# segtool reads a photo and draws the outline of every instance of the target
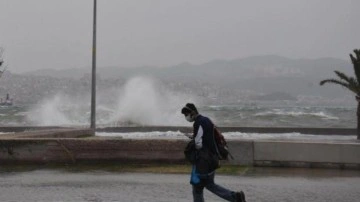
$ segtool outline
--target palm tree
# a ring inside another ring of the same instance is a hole
[[[3,49],[4,50],[1,46],[0,49],[0,69],[1,67],[2,66],[4,62],[2,57],[3,53]],[[0,70],[0,78],[1,78],[3,73],[5,70],[4,68],[4,70]]]
[[[320,85],[324,85],[326,83],[332,83],[340,85],[351,91],[356,94],[355,95],[356,101],[358,102],[357,111],[357,138],[359,141],[360,137],[360,49],[354,49],[355,56],[354,57],[351,53],[350,56],[353,66],[355,74],[355,77],[350,77],[343,73],[338,71],[334,71],[335,73],[340,79],[327,79],[320,82]]]
[[[2,56],[3,52],[3,48],[0,47],[0,67],[1,67],[4,61],[3,62]]]

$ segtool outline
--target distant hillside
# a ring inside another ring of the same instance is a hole
[[[293,96],[287,93],[281,92],[276,92],[272,93],[264,95],[254,96],[253,99],[256,100],[273,101],[284,100],[295,101],[297,100],[296,97]]]
[[[97,84],[100,89],[116,88],[122,85],[130,78],[137,76],[145,76],[154,78],[171,90],[177,92],[183,92],[208,99],[224,102],[237,102],[241,100],[261,99],[266,100],[294,100],[299,96],[306,97],[310,96],[320,99],[324,98],[337,99],[352,95],[340,87],[331,85],[319,86],[321,80],[335,77],[334,70],[338,70],[353,75],[351,62],[332,58],[310,59],[293,59],[271,55],[250,57],[232,60],[216,60],[198,65],[183,63],[168,67],[153,67],[149,66],[133,68],[111,67],[97,67],[98,80]],[[35,102],[45,96],[51,95],[59,91],[75,94],[80,91],[88,93],[90,88],[90,79],[91,67],[60,70],[44,69],[16,75],[11,74],[1,79],[1,92],[17,91],[13,94],[21,96],[21,100]]]
[[[150,66],[129,68],[119,67],[98,67],[97,72],[103,79],[116,77],[127,78],[137,75],[149,75],[155,77],[162,77],[167,76],[173,78],[189,77],[192,78],[215,78],[227,79],[250,78],[287,77],[304,77],[302,76],[315,77],[332,76],[334,70],[338,70],[351,73],[352,69],[350,62],[339,59],[330,58],[312,59],[293,59],[277,56],[267,55],[269,56],[256,56],[232,60],[215,60],[199,65],[195,65],[188,63],[182,63],[174,66],[166,67],[154,67]],[[80,78],[87,74],[91,74],[91,67],[87,68],[79,68],[59,70],[45,69],[25,73],[22,75],[50,76],[60,78]]]
[[[91,68],[89,67],[88,69],[84,68],[76,68],[59,70],[51,69],[42,69],[29,72],[23,73],[20,75],[37,76],[46,76],[58,78],[80,78],[87,74],[90,74],[91,72]]]

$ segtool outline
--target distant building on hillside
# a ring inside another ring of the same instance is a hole
[[[6,98],[4,101],[1,97],[0,100],[0,106],[12,106],[13,104],[13,100],[14,99],[10,98],[9,93],[7,93]]]

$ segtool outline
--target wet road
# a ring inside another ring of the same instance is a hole
[[[192,201],[188,175],[180,174],[164,174],[130,173],[97,171],[73,172],[54,170],[34,170],[36,171],[16,172],[0,172],[0,202],[18,202],[41,201],[48,202],[52,201],[81,202],[105,202],[109,201],[134,202],[185,202]],[[217,183],[234,190],[243,190],[245,191],[248,202],[274,201],[278,202],[289,201],[309,202],[313,201],[320,202],[342,202],[359,201],[360,193],[360,171],[317,170],[311,169],[268,169],[256,169],[241,175],[217,175],[216,179]],[[205,190],[205,198],[207,202],[224,201]]]

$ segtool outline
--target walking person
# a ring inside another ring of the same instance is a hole
[[[243,191],[236,192],[227,189],[219,185],[215,184],[214,177],[215,179],[215,171],[219,165],[214,138],[214,125],[210,119],[200,114],[194,104],[188,103],[182,108],[181,112],[185,117],[186,121],[193,122],[193,137],[196,157],[193,163],[193,170],[190,183],[192,184],[193,202],[204,202],[203,190],[205,188],[216,195],[228,201],[235,202],[245,202],[245,195]],[[195,172],[197,180],[192,179]]]

